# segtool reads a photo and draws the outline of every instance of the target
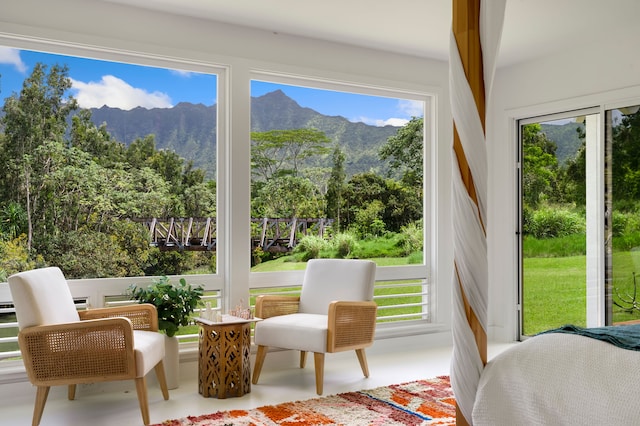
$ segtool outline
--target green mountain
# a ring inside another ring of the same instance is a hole
[[[192,161],[196,167],[206,170],[210,177],[215,176],[217,107],[198,104],[180,103],[172,108],[157,108],[151,109],[137,108],[127,111],[116,108],[104,107],[92,110],[92,121],[98,125],[105,123],[108,130],[115,139],[128,145],[134,140],[151,134],[155,135],[157,149],[172,149],[186,159]],[[280,129],[315,128],[324,132],[331,141],[340,145],[346,156],[345,167],[348,175],[370,171],[386,174],[387,168],[378,158],[378,151],[388,138],[396,133],[399,128],[392,126],[378,127],[360,123],[353,123],[341,116],[326,116],[311,109],[302,107],[280,90],[251,99],[251,131],[264,131]],[[331,167],[329,155],[322,164],[315,164],[320,166]]]
[[[542,132],[546,134],[547,138],[555,142],[557,146],[556,155],[559,164],[564,164],[566,161],[575,157],[577,152],[582,145],[582,141],[579,137],[578,129],[580,128],[583,133],[584,131],[584,124],[573,122],[561,125],[541,124]]]

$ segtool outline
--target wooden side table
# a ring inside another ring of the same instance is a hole
[[[250,346],[251,324],[254,320],[247,320],[231,317],[225,315],[222,322],[215,323],[198,319],[199,327],[199,355],[198,370],[199,374],[198,387],[199,393],[205,397],[227,398],[227,396],[238,397],[250,392],[251,386]]]

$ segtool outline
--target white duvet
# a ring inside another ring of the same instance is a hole
[[[481,376],[473,411],[473,424],[497,426],[534,425],[640,425],[640,352],[622,349],[608,343],[582,336],[560,333],[553,333],[533,337],[507,350],[488,362]]]

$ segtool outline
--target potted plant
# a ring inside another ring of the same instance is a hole
[[[158,314],[159,329],[164,332],[168,337],[173,337],[180,327],[189,325],[191,315],[200,304],[204,290],[202,286],[193,286],[187,283],[185,279],[181,278],[177,284],[171,283],[170,279],[166,276],[162,276],[152,282],[152,284],[146,287],[139,287],[133,284],[129,289],[129,295],[140,303],[149,303],[156,306]]]
[[[149,303],[156,306],[158,315],[158,328],[166,334],[165,345],[165,358],[164,363],[168,388],[173,389],[178,388],[179,348],[178,341],[175,335],[179,328],[189,325],[191,316],[195,310],[200,305],[204,290],[202,286],[189,285],[183,277],[176,283],[172,283],[166,275],[154,280],[148,287],[140,287],[135,284],[129,287],[128,292],[131,299],[136,300],[140,303]]]

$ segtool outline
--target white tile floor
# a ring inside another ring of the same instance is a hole
[[[153,372],[148,376],[149,411],[152,424],[169,419],[231,409],[245,409],[287,401],[307,399],[316,397],[313,364],[313,357],[309,356],[305,370],[298,369],[298,352],[282,351],[268,354],[258,384],[252,386],[250,393],[240,398],[219,399],[202,397],[197,391],[197,363],[193,361],[180,363],[180,387],[170,391],[170,400],[163,400]],[[414,336],[377,341],[367,352],[370,375],[369,379],[363,376],[354,352],[327,354],[325,362],[324,395],[369,388],[449,374],[451,346],[425,336]],[[66,387],[59,386],[51,389],[41,422],[42,426],[90,425],[95,426],[133,426],[142,424],[133,381],[79,386],[74,401],[67,400]],[[0,425],[18,426],[31,424],[35,390],[28,382],[0,385]],[[489,358],[510,345],[489,345]]]

